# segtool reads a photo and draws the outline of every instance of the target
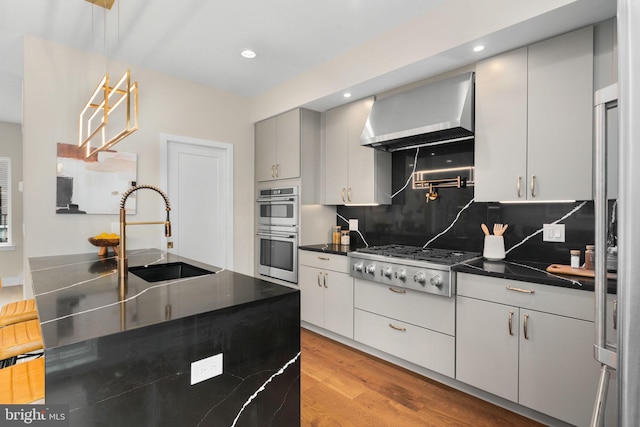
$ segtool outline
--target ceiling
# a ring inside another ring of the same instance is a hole
[[[442,18],[443,8],[453,5],[459,10],[477,0],[319,0],[238,0],[234,1],[174,0],[117,0],[110,12],[82,0],[1,0],[0,6],[0,121],[21,123],[22,50],[24,34],[28,34],[79,49],[89,51],[248,97],[258,97],[329,63],[348,66],[348,57],[366,46],[370,48],[422,22],[428,23],[429,16]],[[545,4],[544,12],[534,16],[517,13],[518,9],[512,7],[513,25],[490,30],[474,40],[455,40],[456,34],[440,34],[437,41],[450,40],[445,51],[400,65],[378,75],[351,76],[347,89],[358,88],[360,96],[373,94],[474,62],[481,58],[614,16],[617,0],[483,0],[489,8],[508,3],[525,6]],[[322,111],[343,101],[330,92],[304,102],[307,107]],[[503,10],[488,10],[477,19],[490,21]],[[472,53],[471,46],[480,41],[488,46],[482,54]],[[240,52],[247,48],[255,50],[258,56],[251,60],[241,57]],[[393,61],[392,56],[375,59]],[[450,12],[447,19],[456,20]]]

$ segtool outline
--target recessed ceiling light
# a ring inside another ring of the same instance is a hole
[[[345,92],[343,95],[344,98],[349,98],[353,95],[349,92]]]
[[[256,53],[252,50],[248,49],[246,49],[241,52],[242,57],[249,59],[252,59],[256,57]]]
[[[479,52],[483,50],[484,50],[484,46],[483,45],[479,45],[473,48],[474,53],[475,52]]]

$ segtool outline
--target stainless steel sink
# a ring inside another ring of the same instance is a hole
[[[214,274],[214,272],[182,262],[172,262],[174,263],[158,264],[143,266],[130,267],[128,271],[148,282],[154,282],[199,276],[211,274]]]

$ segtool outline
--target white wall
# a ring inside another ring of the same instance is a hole
[[[56,142],[77,144],[78,114],[105,72],[109,72],[112,80],[118,78],[127,68],[122,65],[98,55],[86,53],[34,37],[26,37],[24,49],[24,185],[25,257],[92,252],[97,250],[86,239],[103,231],[109,232],[118,220],[117,215],[63,215],[55,213],[56,167]],[[251,275],[253,269],[252,260],[246,253],[252,253],[253,239],[253,127],[248,118],[248,100],[222,91],[130,65],[133,79],[139,82],[139,130],[114,146],[114,150],[138,153],[138,183],[160,186],[160,133],[234,144],[234,270]],[[163,218],[164,206],[161,199],[153,192],[138,192],[138,210],[132,221],[155,221]],[[164,231],[154,226],[142,226],[128,231],[128,249],[163,246]]]
[[[358,87],[373,79],[380,79],[383,83],[387,74],[403,70],[407,84],[424,76],[432,76],[460,66],[451,64],[448,57],[454,49],[533,18],[537,17],[578,0],[549,0],[529,1],[495,0],[472,1],[464,0],[450,0],[404,25],[324,63],[257,96],[252,100],[251,121],[258,121],[325,97],[341,97],[341,91],[352,89],[354,100],[371,94],[358,93]],[[399,86],[396,81],[386,89]],[[517,43],[508,48],[516,48]]]
[[[20,124],[0,122],[0,157],[7,157],[11,159],[12,212],[11,217],[11,228],[13,249],[0,248],[0,276],[4,285],[21,283],[23,268],[22,264],[23,250],[22,225],[23,211],[23,196],[19,189],[19,183],[22,179],[22,134]]]

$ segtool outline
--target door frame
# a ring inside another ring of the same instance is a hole
[[[226,237],[227,241],[226,250],[231,256],[227,258],[227,263],[226,268],[232,270],[234,263],[234,240],[233,193],[234,184],[233,179],[234,174],[233,165],[233,144],[194,138],[183,136],[160,133],[160,180],[162,188],[168,189],[168,170],[169,166],[168,161],[168,149],[169,143],[176,143],[186,145],[192,145],[225,150],[226,154],[227,181],[228,183],[226,204],[227,206],[227,218]]]

